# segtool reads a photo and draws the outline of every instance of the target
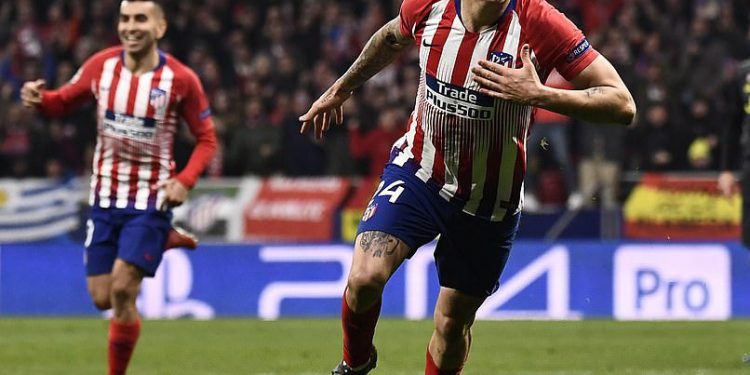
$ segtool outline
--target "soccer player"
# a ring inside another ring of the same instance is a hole
[[[139,336],[140,322],[135,303],[143,277],[153,277],[160,262],[171,226],[171,208],[184,202],[190,189],[214,155],[217,141],[206,97],[195,73],[173,57],[157,49],[157,42],[167,30],[163,8],[155,1],[126,0],[121,2],[118,29],[121,46],[106,49],[90,57],[69,82],[58,90],[44,90],[42,80],[25,83],[22,89],[22,101],[26,106],[37,108],[48,116],[61,116],[88,100],[95,99],[97,103],[97,142],[93,164],[90,201],[92,209],[85,246],[85,262],[88,290],[98,309],[113,309],[113,317],[110,323],[108,352],[109,374],[124,374]],[[198,141],[187,165],[179,174],[175,174],[172,157],[172,149],[179,118],[183,118]]]
[[[342,302],[343,359],[331,374],[366,374],[376,366],[377,356],[372,340],[380,309],[383,287],[395,270],[421,246],[440,235],[434,254],[441,288],[434,313],[434,330],[427,349],[425,374],[460,374],[466,360],[471,342],[471,328],[476,312],[485,299],[496,290],[518,226],[522,204],[526,139],[535,106],[593,122],[629,124],[636,114],[632,96],[611,64],[593,49],[583,35],[566,17],[543,0],[404,0],[398,17],[389,22],[373,35],[351,67],[300,117],[302,133],[312,126],[318,139],[334,120],[342,122],[342,105],[358,87],[394,60],[406,48],[416,41],[421,71],[416,103],[405,134],[394,144],[380,184],[364,214],[359,227],[352,264]],[[575,90],[554,89],[541,84],[554,68],[575,86]]]
[[[739,168],[741,172],[742,218],[742,230],[741,243],[750,250],[750,60],[746,60],[740,64],[736,78],[729,87],[727,101],[730,113],[724,126],[721,139],[721,172],[718,179],[719,188],[724,195],[730,197],[736,188],[736,180],[733,171]]]

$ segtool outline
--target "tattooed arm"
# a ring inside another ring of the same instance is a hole
[[[367,43],[361,53],[346,73],[335,82],[311,107],[306,114],[302,115],[299,119],[302,123],[301,132],[305,131],[312,122],[314,126],[316,139],[320,139],[323,132],[329,128],[333,116],[339,125],[343,120],[343,112],[342,105],[351,95],[353,91],[393,61],[407,47],[412,43],[412,39],[403,36],[400,30],[400,22],[398,17],[390,21],[375,33]]]
[[[617,123],[627,125],[634,120],[636,109],[635,103],[628,89],[613,66],[603,56],[599,56],[572,81],[577,90],[564,90],[551,88],[538,98],[539,107],[571,116],[585,121],[597,123]]]
[[[480,92],[497,98],[534,106],[574,117],[581,120],[598,123],[618,123],[626,125],[631,123],[635,116],[635,103],[629,91],[613,66],[602,56],[598,57],[571,81],[577,90],[567,90],[548,87],[541,83],[529,55],[529,50],[527,44],[522,50],[523,68],[513,69],[487,61],[479,61],[480,66],[471,69],[475,75],[474,79],[481,87]]]

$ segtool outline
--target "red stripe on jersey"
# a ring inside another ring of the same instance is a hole
[[[100,188],[101,181],[105,178],[110,178],[111,183],[109,199],[110,199],[110,207],[113,203],[112,201],[115,197],[112,191],[116,191],[117,166],[119,162],[119,156],[118,152],[112,152],[112,169],[109,177],[102,176],[101,166],[100,162],[99,177],[99,186],[97,186],[97,197],[100,197]],[[109,91],[109,96],[105,110],[113,110],[116,94],[116,89],[120,79],[120,74],[122,70],[122,61],[120,58],[115,65],[113,72],[113,76]],[[102,156],[106,153],[106,149],[113,149],[115,140],[109,136],[101,135],[100,138],[102,142],[101,152]],[[101,162],[103,158],[99,160]],[[115,190],[112,189],[114,186]]]
[[[444,144],[443,142],[445,134],[445,130],[448,125],[443,122],[436,122],[437,126],[433,131],[432,139],[431,140],[435,148],[435,152],[432,169],[432,177],[441,189],[445,182],[445,165],[443,156]]]
[[[417,121],[415,126],[415,130],[414,143],[412,149],[412,153],[415,161],[417,165],[420,165],[422,158],[422,154],[424,143],[423,117],[425,112],[423,109],[417,117]]]
[[[129,185],[130,187],[128,195],[129,204],[134,206],[137,194],[138,189],[139,171],[141,163],[133,163],[129,179]],[[158,69],[154,74],[151,81],[149,89],[149,101],[150,103],[150,91],[152,87],[157,87],[160,81],[161,77],[161,73],[164,69]],[[147,107],[146,118],[154,118],[155,114],[154,106],[149,103]],[[133,150],[135,154],[138,150]]]
[[[152,150],[151,169],[151,173],[148,185],[150,190],[147,207],[159,209],[161,208],[156,206],[156,201],[158,193],[158,189],[150,189],[159,181],[160,163],[161,157],[159,153],[161,145],[156,145]],[[163,120],[163,126],[166,128],[160,131],[166,132],[167,127],[171,126],[170,121],[172,118],[173,107],[176,103],[175,86],[176,76],[174,74],[171,88],[169,91],[169,97],[166,98],[168,103],[165,112],[165,117]],[[170,154],[170,161],[171,157],[171,151]],[[170,143],[170,148],[172,147]]]
[[[464,201],[468,200],[471,191],[473,167],[473,149],[475,128],[474,130],[472,124],[462,120],[461,128],[463,126],[462,133],[466,135],[466,139],[461,140],[459,159],[458,180],[458,187],[455,197]]]
[[[461,42],[456,59],[457,62],[466,62],[468,63],[459,63],[455,64],[451,79],[451,83],[458,86],[463,86],[464,84],[470,67],[468,61],[470,62],[480,34],[466,31]]]
[[[122,148],[113,153],[113,161],[112,178],[110,198],[113,202],[117,200],[120,173],[119,168],[119,159],[122,157],[121,154],[128,153],[124,156],[127,161],[131,154],[132,156],[132,145],[130,141],[124,138]],[[126,114],[132,115],[134,110],[135,98],[137,94],[138,79],[136,75],[132,74],[130,76],[130,85],[128,94],[128,98],[125,110]],[[116,91],[117,85],[112,85],[113,91]],[[114,100],[111,104],[110,108],[114,108]],[[120,77],[118,77],[118,85],[119,81]]]
[[[447,5],[435,34],[432,39],[426,67],[427,73],[436,78],[441,55],[456,16],[455,7],[451,4]]]
[[[497,128],[493,128],[491,135],[491,145],[487,157],[486,172],[486,176],[483,188],[482,198],[477,210],[477,216],[490,217],[494,211],[494,207],[497,196],[497,189],[499,178],[500,165],[502,153],[502,139]]]

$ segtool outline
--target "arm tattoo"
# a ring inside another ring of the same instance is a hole
[[[602,87],[592,87],[590,88],[585,90],[586,93],[588,98],[590,98],[595,95],[600,95],[604,93],[604,91]]]
[[[401,51],[402,51],[410,44],[411,40],[404,37],[400,32],[399,19],[395,18],[386,24],[373,35],[367,43],[361,53],[344,75],[339,79],[342,90],[350,92],[357,88],[393,61]]]
[[[384,232],[372,231],[362,233],[362,235],[359,244],[365,254],[371,250],[372,250],[372,257],[379,257],[390,256],[394,254],[401,241],[393,236]]]

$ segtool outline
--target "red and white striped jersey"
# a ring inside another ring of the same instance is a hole
[[[579,29],[562,14],[543,0],[511,0],[497,24],[475,33],[466,30],[460,16],[461,0],[404,0],[400,11],[401,33],[417,41],[421,73],[415,108],[410,117],[407,133],[394,144],[390,162],[411,169],[423,181],[438,185],[442,197],[459,205],[465,213],[497,221],[502,220],[508,212],[513,213],[522,208],[523,183],[526,167],[525,144],[532,117],[532,107],[492,98],[479,92],[479,86],[472,79],[471,67],[477,66],[480,59],[486,59],[511,67],[521,67],[520,48],[527,43],[531,46],[533,59],[543,82],[555,67],[568,81],[574,78],[598,56]]]
[[[59,116],[68,112],[87,99],[95,98],[97,103],[97,142],[94,155],[91,185],[90,204],[105,208],[144,210],[158,209],[163,201],[164,190],[154,190],[154,183],[174,176],[173,144],[180,118],[185,120],[197,142],[187,166],[175,177],[186,186],[192,187],[213,156],[216,146],[216,138],[208,104],[200,82],[194,72],[171,56],[160,52],[160,63],[153,71],[137,75],[125,68],[122,48],[114,47],[99,52],[86,61],[69,83],[57,90],[43,92],[41,110],[50,116]]]

